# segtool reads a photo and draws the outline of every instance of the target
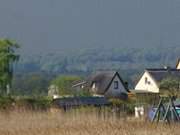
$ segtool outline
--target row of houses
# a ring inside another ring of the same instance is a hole
[[[147,69],[146,69],[135,86],[133,90],[128,89],[128,83],[124,81],[119,73],[115,71],[99,71],[91,75],[86,79],[82,81],[74,83],[72,86],[76,91],[81,90],[87,90],[92,93],[94,97],[98,97],[117,98],[125,99],[128,97],[128,93],[132,93],[130,92],[137,93],[141,92],[144,93],[159,93],[160,91],[159,85],[161,81],[169,76],[174,76],[172,77],[180,78],[180,60],[178,60],[178,61],[175,68],[163,67],[165,68]],[[58,95],[54,96],[58,98]]]
[[[91,91],[96,96],[115,97],[125,98],[128,93],[133,91],[134,92],[145,92],[159,93],[160,91],[159,85],[161,81],[169,76],[173,77],[180,78],[180,60],[178,60],[175,68],[171,68],[169,67],[145,69],[144,73],[141,76],[139,80],[135,86],[133,90],[129,90],[128,87],[128,83],[124,81],[118,72],[112,71],[102,71],[97,72],[89,77],[88,79],[81,82],[77,83],[72,86],[73,87],[77,89],[83,89],[85,88]]]

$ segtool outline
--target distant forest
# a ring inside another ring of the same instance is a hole
[[[164,47],[166,48],[161,47],[151,48],[152,47],[146,48],[116,48],[106,49],[102,48],[84,49],[77,51],[66,53],[52,53],[44,55],[25,56],[21,56],[21,59],[15,67],[15,81],[21,81],[14,84],[18,85],[22,85],[23,79],[27,81],[30,76],[30,83],[35,74],[35,79],[43,79],[45,80],[40,80],[39,83],[46,83],[46,85],[43,85],[42,89],[45,89],[45,86],[48,86],[48,81],[55,77],[59,75],[76,75],[81,76],[83,79],[93,72],[100,70],[114,70],[119,71],[124,80],[128,82],[131,89],[137,81],[140,75],[141,75],[145,68],[163,68],[163,66],[168,66],[175,67],[176,61],[180,56],[179,51],[180,53],[180,46],[178,47]],[[18,88],[20,86],[15,86]],[[40,84],[37,85],[40,87]],[[36,83],[39,81],[35,81]]]
[[[56,73],[77,73],[81,72],[83,73],[87,73],[98,70],[120,70],[118,69],[124,70],[128,69],[129,70],[131,69],[136,70],[141,69],[139,70],[149,67],[161,67],[166,65],[173,66],[175,67],[175,63],[178,57],[180,57],[179,53],[180,51],[180,46],[175,46],[177,47],[168,47],[162,48],[164,47],[148,48],[121,48],[105,49],[101,48],[85,49],[79,49],[79,51],[73,51],[66,53],[56,53],[58,52],[41,55],[25,56],[21,56],[20,62],[16,65],[16,71],[25,72],[33,72],[42,71]]]

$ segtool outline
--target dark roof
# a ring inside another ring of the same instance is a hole
[[[94,82],[96,83],[96,87],[98,88],[98,94],[104,94],[105,91],[112,79],[115,74],[116,73],[112,71],[109,71],[105,72],[97,72],[91,76],[90,77],[88,80],[88,81],[91,87]]]
[[[97,94],[104,94],[106,92],[110,85],[116,75],[118,76],[124,86],[127,91],[128,91],[126,88],[124,83],[118,72],[114,71],[100,71],[98,72],[97,72],[91,76],[89,77],[87,81],[90,87],[92,87],[92,86],[94,82],[96,83],[96,87],[98,88]]]
[[[101,105],[108,105],[110,104],[108,100],[104,97],[67,97],[69,98],[64,98],[54,99],[53,103],[58,106],[60,107],[71,106],[79,106],[94,105],[94,106]]]
[[[171,77],[180,78],[180,70],[167,68],[168,69],[162,69],[164,68],[160,69],[146,69],[146,70],[153,78],[157,83],[161,82],[162,80],[168,77]]]

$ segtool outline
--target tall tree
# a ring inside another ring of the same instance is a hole
[[[0,39],[0,94],[9,94],[12,81],[13,75],[13,66],[14,62],[18,61],[19,59],[19,55],[15,52],[18,47],[19,49],[19,45],[15,42],[11,40],[7,39]]]
[[[78,76],[73,76],[69,75],[63,76],[64,75],[60,76],[59,76],[53,80],[52,79],[51,85],[57,86],[58,90],[58,93],[56,93],[62,96],[63,95],[72,95],[75,93],[73,93],[74,91],[72,89],[72,84],[73,82],[81,80],[82,79]]]

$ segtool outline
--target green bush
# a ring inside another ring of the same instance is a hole
[[[14,105],[12,104],[16,101],[10,96],[0,96],[0,109],[9,109]]]
[[[44,110],[48,109],[51,105],[52,101],[52,99],[47,97],[26,97],[22,98],[16,99],[16,106],[20,107],[24,107],[34,110]]]
[[[53,80],[52,79],[51,85],[57,86],[58,90],[57,94],[62,95],[60,96],[67,95],[73,95],[73,91],[74,91],[72,88],[72,83],[76,81],[80,81],[82,79],[78,76],[66,75],[67,76],[63,75],[65,76],[59,76]]]
[[[134,112],[134,108],[136,105],[136,103],[134,99],[123,100],[119,99],[109,99],[109,100],[112,105],[112,106],[117,108],[122,109],[128,114],[133,114]]]

